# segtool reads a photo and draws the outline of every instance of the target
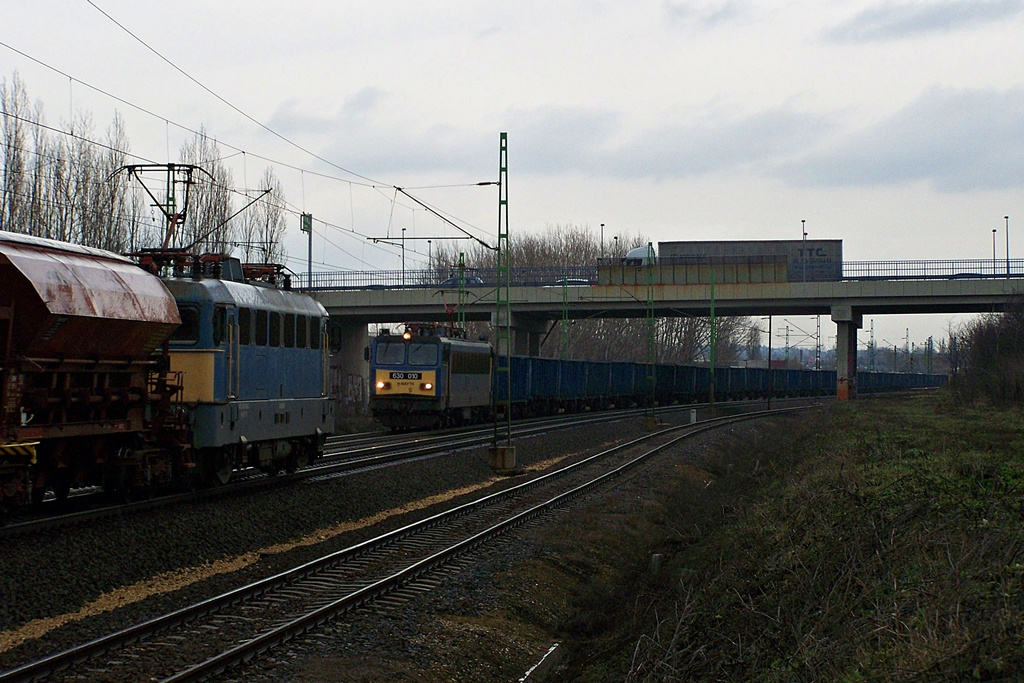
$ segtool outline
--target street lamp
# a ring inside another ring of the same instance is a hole
[[[1006,255],[1006,273],[1008,278],[1010,275],[1010,264],[1009,245],[1008,222],[1008,216],[1004,216],[1005,224]]]
[[[605,255],[604,248],[604,230],[605,224],[601,222],[600,227],[600,244],[601,258],[603,259]]]
[[[993,264],[993,275],[995,275],[996,261],[996,237],[997,229],[993,227],[992,232],[993,258],[992,256]]]
[[[402,286],[405,287],[405,236],[406,228],[402,226],[401,231],[401,246],[402,268]]]
[[[806,232],[805,225],[806,221],[802,219],[801,221],[802,227],[802,231],[803,247],[802,251],[803,271],[803,281],[806,282],[806,260],[807,262],[806,241],[807,234]]]

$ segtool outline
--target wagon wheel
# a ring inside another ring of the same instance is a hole
[[[46,489],[42,486],[33,486],[31,490],[31,504],[35,506],[42,504],[45,498]]]
[[[54,476],[53,485],[53,489],[55,497],[58,502],[65,502],[69,496],[72,483],[72,474],[68,468],[57,468]]]
[[[215,467],[215,475],[217,480],[221,485],[225,485],[230,482],[233,470],[233,460],[229,452],[223,450],[219,450],[214,457]]]
[[[291,471],[302,469],[309,466],[311,460],[310,455],[311,444],[304,442],[302,444],[298,445],[290,461],[292,467]]]
[[[205,483],[209,486],[225,485],[229,483],[233,470],[233,459],[229,451],[222,449],[209,449],[203,451],[200,456],[203,466]]]
[[[136,479],[132,467],[124,465],[118,468],[116,483],[116,497],[122,502],[126,504],[135,501],[138,493],[136,486]]]

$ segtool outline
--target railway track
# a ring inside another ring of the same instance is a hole
[[[29,518],[0,527],[0,539],[32,534],[55,529],[70,529],[76,526],[105,519],[118,518],[158,508],[250,493],[268,488],[289,485],[300,481],[351,474],[370,469],[389,466],[412,459],[430,457],[460,449],[480,447],[492,442],[494,431],[492,424],[457,430],[401,434],[365,433],[348,436],[331,437],[325,447],[325,455],[312,466],[291,474],[269,476],[259,471],[245,470],[237,472],[234,482],[226,486],[168,494],[122,504],[109,504],[101,491],[95,491],[72,512],[32,514]],[[631,418],[644,414],[644,410],[635,408],[522,420],[513,425],[513,438],[523,438],[557,429],[568,429],[594,423]],[[705,405],[663,406],[655,411],[656,415],[692,410],[705,411]],[[747,409],[759,402],[722,404],[738,410]]]
[[[685,438],[741,420],[766,415],[769,411],[759,411],[664,429],[592,455],[573,464],[292,569],[1,674],[0,682],[84,680],[107,681],[136,680],[201,681],[249,660],[348,611],[365,606],[400,603],[419,591],[428,590],[442,581],[437,572],[503,534],[595,489]],[[796,408],[770,411],[774,415]]]

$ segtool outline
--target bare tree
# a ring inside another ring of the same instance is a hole
[[[270,190],[242,214],[241,221],[242,248],[247,262],[259,261],[265,263],[283,263],[287,255],[282,240],[286,227],[286,207],[283,186],[271,167],[267,167],[260,181],[260,191]]]
[[[0,115],[2,119],[2,143],[0,147],[0,163],[2,167],[2,191],[0,195],[0,229],[16,232],[27,232],[29,225],[27,218],[27,185],[28,127],[32,111],[24,84],[16,71],[9,85],[6,80],[0,82]]]
[[[0,179],[0,228],[118,251],[133,245],[132,201],[125,178],[113,172],[127,161],[129,146],[123,118],[117,114],[107,130],[103,142],[94,141],[91,114],[81,112],[64,125],[64,130],[55,141],[43,124],[45,120],[41,103],[31,106],[25,85],[15,73],[11,83],[0,82],[0,159],[3,163]]]
[[[762,348],[761,339],[762,331],[756,322],[752,322],[746,331],[744,341],[744,354],[747,360],[760,360],[762,357]]]
[[[42,104],[37,102],[33,118],[36,124],[32,128],[32,145],[36,161],[29,174],[29,221],[28,232],[34,235],[49,236],[49,218],[54,211],[53,199],[48,181],[51,168],[56,159],[56,149],[42,125],[44,121]]]
[[[130,147],[124,125],[124,120],[118,113],[106,131],[106,146],[98,156],[97,163],[96,205],[95,212],[97,218],[99,232],[97,246],[116,252],[123,252],[129,248],[132,230],[130,223],[132,213],[129,206],[131,200],[128,190],[128,178],[124,173],[118,172],[127,162]]]
[[[644,319],[607,319],[554,321],[541,350],[542,355],[601,360],[618,359],[646,363],[651,349],[654,362],[685,364],[710,361],[711,326],[708,318],[678,316],[655,319],[652,329]],[[512,241],[510,260],[513,268],[546,268],[595,264],[601,252],[601,245],[586,227],[577,225],[553,225],[540,235],[524,235]],[[746,318],[718,317],[717,325],[715,365],[726,365],[739,358],[744,334],[750,323]],[[431,270],[448,276],[454,274],[458,261],[459,246],[441,245],[434,254]],[[649,240],[641,235],[622,235],[610,245],[606,243],[604,251],[610,258],[622,257],[629,249],[647,244]],[[478,244],[472,244],[466,254],[466,264],[472,268],[492,268],[495,257],[493,252]],[[490,333],[483,329],[472,329],[471,334]]]
[[[80,113],[77,119],[72,122],[70,130],[73,135],[68,138],[67,146],[70,163],[70,170],[67,201],[72,205],[71,223],[68,240],[77,243],[95,246],[102,242],[104,229],[100,219],[98,203],[98,157],[95,147],[88,140],[93,136],[93,126],[91,113]]]
[[[228,244],[233,241],[234,230],[232,223],[233,205],[231,193],[232,174],[222,161],[219,147],[215,139],[209,137],[202,126],[192,140],[183,145],[180,151],[181,162],[198,166],[205,170],[209,175],[204,177],[194,177],[195,183],[191,189],[188,211],[184,225],[180,227],[172,246],[185,246],[194,245],[195,250],[221,253],[229,251]]]

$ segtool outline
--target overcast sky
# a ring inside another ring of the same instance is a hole
[[[117,110],[125,118],[133,153],[156,163],[175,158],[182,142],[201,126],[223,144],[228,160],[237,186],[254,186],[271,158],[291,205],[318,218],[314,269],[399,268],[398,251],[365,237],[456,235],[454,231],[390,189],[399,185],[494,241],[497,190],[473,184],[497,179],[499,131],[508,131],[509,213],[512,236],[558,224],[580,224],[606,236],[643,234],[652,240],[799,239],[804,219],[809,237],[842,239],[847,260],[991,258],[994,227],[999,259],[1007,256],[1003,216],[1010,215],[1010,256],[1024,255],[1024,0],[699,0],[476,3],[453,0],[434,2],[143,2],[124,0],[4,0],[0,79],[18,73],[53,125],[77,112],[91,111],[98,139]],[[287,243],[295,270],[304,270],[305,246],[295,218]],[[409,268],[425,262],[427,246],[412,241],[406,251]],[[912,341],[938,333],[938,322],[911,331]],[[902,339],[904,322],[887,320],[885,335]],[[83,83],[121,98],[153,115],[99,94]]]

